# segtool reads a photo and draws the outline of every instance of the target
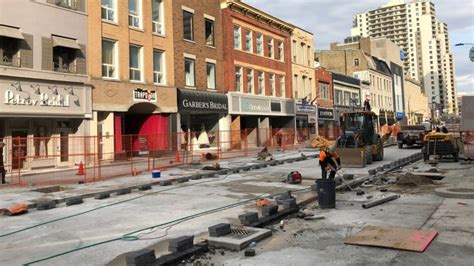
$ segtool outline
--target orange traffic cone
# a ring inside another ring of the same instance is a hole
[[[180,162],[180,155],[178,149],[176,152],[175,158],[175,162]]]
[[[76,175],[77,175],[81,176],[85,174],[84,171],[84,165],[82,161],[81,161],[79,165],[78,171]]]

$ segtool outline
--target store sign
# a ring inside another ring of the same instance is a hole
[[[268,100],[258,99],[246,98],[242,98],[241,101],[242,108],[242,112],[266,113],[269,113],[271,110],[271,108]]]
[[[282,111],[281,104],[280,102],[271,102],[271,111],[274,112],[280,112]]]
[[[155,90],[149,90],[137,88],[133,92],[133,99],[134,101],[145,102],[156,102],[157,96],[156,98],[157,94]]]
[[[69,95],[61,95],[61,94],[50,96],[44,93],[36,94],[25,94],[15,93],[10,90],[5,90],[4,97],[4,104],[7,105],[30,106],[36,106],[59,107],[69,107],[70,105]],[[30,97],[33,95],[35,97]]]
[[[297,104],[296,106],[296,110],[297,112],[308,113],[316,113],[316,111],[317,107],[313,105],[303,104]]]
[[[178,108],[180,112],[187,112],[216,113],[228,113],[228,100],[226,95],[221,93],[217,93],[203,92],[187,90],[179,89],[178,92]]]
[[[333,120],[334,118],[334,111],[333,109],[319,108],[318,109],[318,119],[325,120]]]

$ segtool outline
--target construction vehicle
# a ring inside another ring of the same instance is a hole
[[[424,142],[422,151],[423,155],[424,161],[428,161],[431,155],[435,155],[440,159],[447,156],[452,158],[456,162],[458,162],[459,155],[461,143],[461,138],[453,133],[432,132],[424,136]]]
[[[338,154],[341,159],[342,166],[351,167],[365,167],[366,164],[370,164],[374,161],[382,161],[384,157],[384,147],[383,145],[390,135],[390,133],[385,134],[382,138],[375,130],[377,123],[377,116],[374,112],[366,111],[354,111],[343,113],[340,118],[340,123],[342,130],[342,135],[337,140],[336,145]]]

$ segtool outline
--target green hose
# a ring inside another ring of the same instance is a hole
[[[156,225],[145,228],[140,229],[126,234],[121,237],[114,238],[94,243],[77,248],[69,250],[40,259],[23,264],[24,265],[31,265],[58,257],[81,250],[85,249],[120,240],[130,241],[139,240],[138,236],[131,236],[134,234],[147,230],[167,225],[181,222],[186,221],[217,212],[242,205],[260,198],[269,192],[266,192],[254,198],[240,201],[220,207],[198,213],[177,219],[171,221]],[[309,189],[308,187],[292,191],[292,193],[304,191]],[[281,188],[276,188],[275,190]]]

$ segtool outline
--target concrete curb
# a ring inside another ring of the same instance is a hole
[[[435,194],[441,197],[447,198],[468,199],[474,199],[474,188],[468,188],[452,187],[448,187],[446,188],[438,188],[434,190]]]

